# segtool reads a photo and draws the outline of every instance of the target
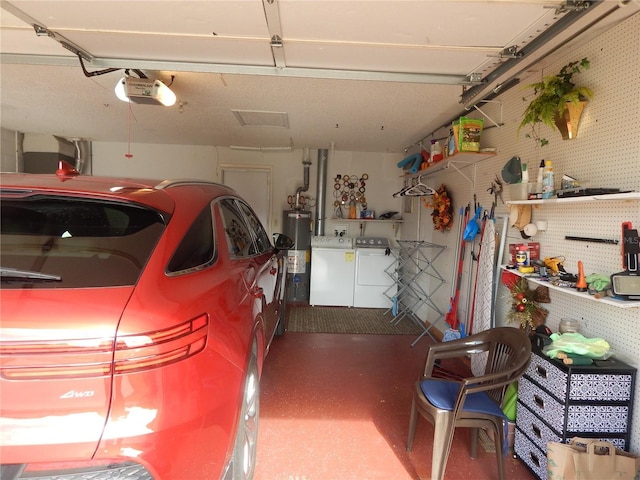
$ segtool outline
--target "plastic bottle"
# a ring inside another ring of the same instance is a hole
[[[450,129],[450,131],[448,139],[448,156],[454,155],[456,152],[456,146],[454,133],[453,129]]]
[[[545,163],[544,159],[539,162],[540,163],[537,176],[536,185],[536,193],[541,196],[543,179],[543,175]]]
[[[528,184],[529,182],[529,173],[526,162],[521,165],[522,171],[521,182],[524,184]]]
[[[439,142],[435,140],[431,140],[431,152],[430,159],[431,157],[431,162],[435,162],[439,161],[443,159],[442,150],[442,148]]]
[[[356,206],[355,201],[351,200],[349,204],[349,219],[355,219],[357,218],[356,213]]]
[[[546,160],[543,174],[542,189],[542,198],[544,199],[551,198],[554,192],[554,176],[552,162],[551,160]]]

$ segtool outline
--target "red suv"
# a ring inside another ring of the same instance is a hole
[[[264,358],[275,335],[284,332],[286,263],[283,249],[291,247],[291,239],[278,235],[275,248],[252,209],[231,188],[205,181],[150,181],[79,176],[71,167],[61,164],[56,175],[3,174],[0,179],[1,236],[0,343],[0,454],[2,479],[64,479],[245,480],[253,477],[259,408],[259,380]]]

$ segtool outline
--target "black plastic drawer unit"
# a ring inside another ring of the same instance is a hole
[[[519,383],[514,452],[539,479],[546,479],[546,444],[550,441],[567,443],[574,437],[595,438],[605,440],[624,450],[629,450],[631,418],[633,410],[633,397],[636,369],[613,358],[605,361],[596,361],[591,366],[569,366],[557,360],[548,358],[539,351],[534,351],[530,365]]]

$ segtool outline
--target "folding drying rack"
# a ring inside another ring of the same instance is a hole
[[[392,301],[391,311],[393,315],[392,323],[397,324],[407,317],[423,330],[422,332],[411,345],[413,347],[423,336],[428,335],[435,341],[437,341],[430,331],[439,321],[444,320],[445,313],[433,302],[433,295],[446,281],[434,266],[435,261],[447,247],[424,241],[415,241],[397,240],[399,248],[392,251],[398,261],[384,271],[394,279],[394,284],[383,293]],[[419,309],[424,307],[432,311],[438,316],[427,326],[418,316]],[[424,284],[429,285],[425,290]]]

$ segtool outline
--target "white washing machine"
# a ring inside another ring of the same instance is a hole
[[[378,237],[359,237],[355,238],[356,256],[354,294],[353,307],[374,308],[388,308],[392,307],[393,288],[396,284],[394,277],[396,274],[397,256],[392,253],[391,243],[388,238]]]
[[[354,293],[355,263],[355,251],[353,247],[353,237],[322,236],[313,236],[311,240],[311,259],[310,290],[309,305],[338,306],[353,307]]]

